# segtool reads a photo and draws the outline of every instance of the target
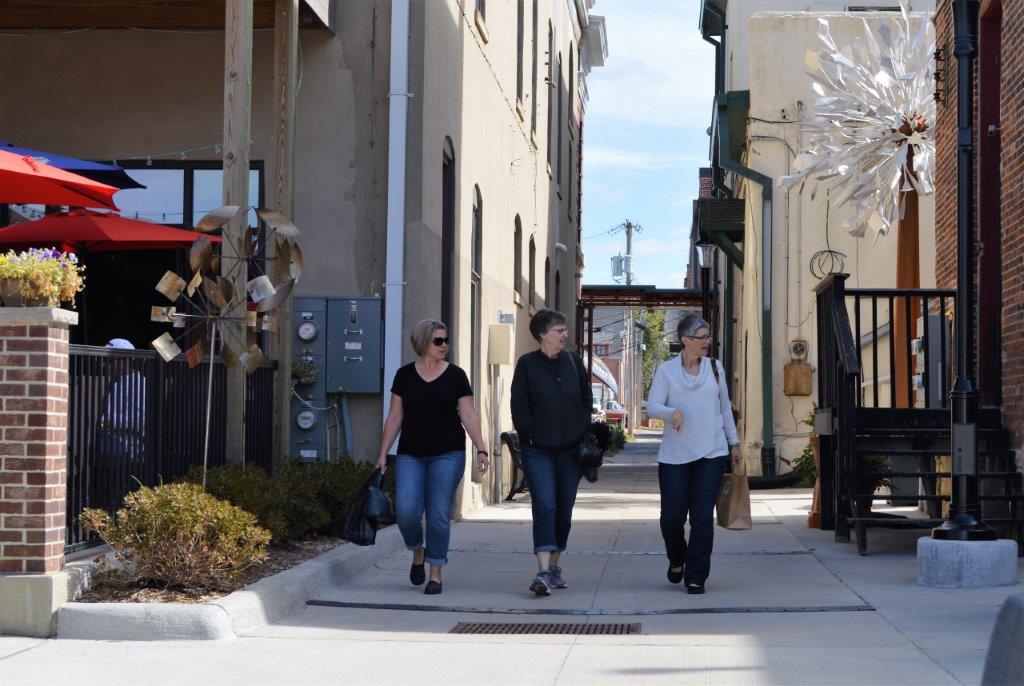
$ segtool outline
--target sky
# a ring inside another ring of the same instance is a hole
[[[633,239],[636,268],[634,283],[681,288],[685,276],[693,199],[697,196],[699,167],[708,165],[708,136],[714,87],[714,47],[701,39],[698,26],[700,0],[598,0],[591,13],[605,16],[609,54],[603,67],[595,67],[586,80],[590,96],[585,115],[583,162],[583,247],[586,265],[582,281],[587,284],[612,284],[610,257],[625,252],[625,233],[607,234],[607,230],[628,219],[643,228]]]

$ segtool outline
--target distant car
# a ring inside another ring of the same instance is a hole
[[[627,424],[629,414],[622,405],[615,401],[608,401],[605,406],[605,412],[606,420],[608,423]]]

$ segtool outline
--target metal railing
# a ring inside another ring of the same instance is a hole
[[[154,486],[181,478],[194,466],[202,465],[208,360],[190,370],[183,356],[164,364],[153,351],[133,351],[74,345],[70,349],[68,399],[67,545],[69,552],[95,543],[82,529],[77,519],[85,507],[96,507],[112,512],[120,506],[125,495],[141,485]],[[246,379],[246,462],[271,472],[273,461],[273,393],[275,362],[266,362]],[[215,357],[213,381],[212,416],[210,440],[209,466],[223,465],[227,462],[224,423],[226,412],[226,368]]]

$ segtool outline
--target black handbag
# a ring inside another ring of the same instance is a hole
[[[572,452],[572,456],[577,465],[582,469],[586,478],[592,483],[597,480],[597,469],[602,466],[604,452],[599,445],[596,437],[589,430],[584,432],[583,436],[574,448]]]
[[[364,487],[366,502],[365,516],[378,526],[385,526],[395,523],[396,519],[391,500],[387,494],[382,490],[383,474],[377,468]]]
[[[341,538],[359,546],[374,545],[378,526],[394,523],[395,519],[391,500],[381,488],[383,476],[378,468],[357,495],[353,503],[345,514],[340,534]]]

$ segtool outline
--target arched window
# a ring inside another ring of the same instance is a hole
[[[555,167],[554,146],[555,133],[554,126],[554,103],[555,75],[554,34],[552,25],[549,21],[549,27],[547,49],[547,74],[546,78],[547,104],[547,160],[549,167]]]
[[[531,78],[531,132],[536,133],[537,125],[538,100],[537,95],[538,63],[538,29],[539,13],[538,0],[533,0],[532,7],[532,20],[531,63],[532,67]]]
[[[441,319],[449,328],[449,333],[453,333],[456,325],[452,318],[453,310],[454,275],[455,219],[455,195],[456,177],[454,149],[451,139],[445,138],[442,157],[442,185],[441,250]]]
[[[562,67],[562,55],[559,51],[556,64],[557,76],[555,82],[557,85],[557,101],[556,122],[557,134],[556,138],[557,150],[556,158],[553,164],[557,167],[556,172],[556,183],[560,189],[562,183],[563,175],[562,171],[564,158],[563,154],[564,144],[564,139],[563,135],[565,130],[564,117],[565,110],[564,105],[564,96],[565,82]]]
[[[517,215],[514,221],[514,243],[513,247],[514,261],[513,288],[515,293],[522,296],[522,226],[520,217]]]
[[[536,303],[537,290],[536,275],[536,247],[535,240],[532,236],[529,243],[528,260],[529,258],[529,296],[528,303],[530,307],[535,307]]]
[[[560,272],[556,270],[554,286],[554,308],[558,311],[562,312],[561,303],[561,285]]]
[[[479,186],[474,186],[474,192],[472,214],[470,296],[471,316],[471,381],[477,400],[480,396],[481,344],[481,335],[482,265],[483,219],[483,203],[482,196]]]
[[[525,0],[517,0],[517,42],[516,65],[517,101],[522,104],[524,97],[524,67],[523,63],[525,34]]]
[[[546,258],[544,268],[544,303],[545,307],[550,307],[551,303],[550,298],[551,294],[550,279],[550,258]]]

